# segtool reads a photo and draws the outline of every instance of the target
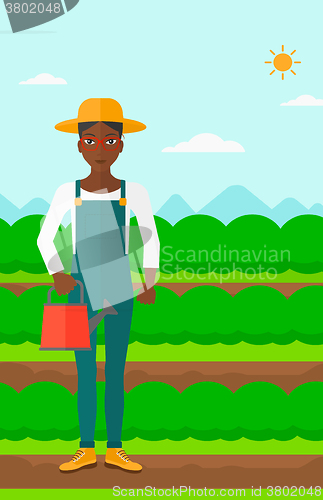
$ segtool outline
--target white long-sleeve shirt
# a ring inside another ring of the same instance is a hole
[[[75,255],[76,247],[75,222],[76,209],[75,204],[75,182],[64,184],[57,189],[38,238],[37,243],[46,266],[50,275],[63,270],[64,268],[54,244],[54,239],[58,229],[66,213],[70,210],[71,214],[72,232],[73,252]],[[126,229],[129,229],[130,213],[130,209],[136,216],[144,241],[147,237],[145,238],[142,228],[147,228],[151,236],[148,241],[144,244],[144,249],[143,268],[159,268],[159,255],[160,247],[159,240],[151,206],[147,190],[142,185],[130,182],[126,182],[126,196],[127,200],[126,211]],[[82,200],[118,200],[121,196],[121,189],[109,193],[105,190],[94,192],[89,192],[82,189],[80,195]],[[126,230],[125,246],[127,254],[129,247],[129,231]]]

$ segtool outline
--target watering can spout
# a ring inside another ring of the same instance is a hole
[[[89,333],[91,334],[94,330],[99,324],[105,316],[109,314],[112,315],[117,315],[118,313],[114,307],[105,299],[104,298],[103,309],[101,312],[97,314],[89,320]]]

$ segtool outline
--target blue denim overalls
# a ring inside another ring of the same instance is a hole
[[[131,323],[133,304],[133,290],[128,256],[125,252],[126,200],[125,181],[121,181],[121,200],[80,200],[80,181],[76,181],[76,215],[75,220],[76,228],[76,252],[73,257],[72,276],[83,282],[85,291],[84,299],[88,306],[89,319],[102,307],[104,298],[117,310],[118,315],[108,315],[104,317],[106,358],[105,373],[106,382],[105,391],[105,411],[108,440],[107,446],[111,448],[122,447],[121,436],[124,405],[124,371]],[[75,351],[78,376],[78,409],[81,439],[79,446],[85,448],[94,447],[94,438],[97,407],[96,380],[96,356],[97,329],[90,336],[92,351]],[[74,303],[79,300],[79,287],[75,287],[68,297],[69,302]]]

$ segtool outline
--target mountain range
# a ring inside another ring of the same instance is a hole
[[[272,209],[256,196],[243,186],[231,186],[217,196],[196,213],[185,200],[181,196],[176,194],[171,196],[161,208],[155,214],[165,219],[173,225],[181,219],[190,215],[196,214],[203,214],[212,216],[227,224],[234,219],[243,215],[252,214],[256,214],[265,216],[271,219],[281,226],[288,220],[299,215],[311,214],[323,216],[323,205],[318,203],[314,204],[309,210],[294,198],[287,198]],[[20,209],[2,195],[0,195],[0,218],[6,220],[9,224],[13,224],[17,220],[28,215],[37,214],[43,215],[47,213],[49,208],[49,203],[40,198],[33,199]],[[65,217],[62,223],[66,226],[70,221]]]
[[[196,213],[180,195],[172,195],[156,214],[165,219],[173,225],[181,219],[195,213],[213,216],[226,224],[243,215],[252,214],[262,215],[268,217],[281,226],[288,220],[299,215],[311,214],[323,216],[323,205],[318,203],[314,204],[309,210],[294,198],[287,198],[272,209],[256,196],[244,187],[239,185],[229,187],[217,196]]]
[[[0,195],[0,218],[12,225],[15,221],[28,215],[37,214],[43,215],[47,213],[49,208],[49,204],[44,200],[40,198],[34,198],[20,209],[6,198],[2,195]]]

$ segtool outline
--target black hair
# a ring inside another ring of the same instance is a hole
[[[120,138],[122,137],[123,127],[123,123],[117,122],[110,122],[104,121],[103,123],[110,127],[114,130],[118,132]],[[80,122],[82,123],[78,123],[78,130],[80,138],[82,138],[82,136],[83,132],[95,125],[95,124],[100,122]]]

